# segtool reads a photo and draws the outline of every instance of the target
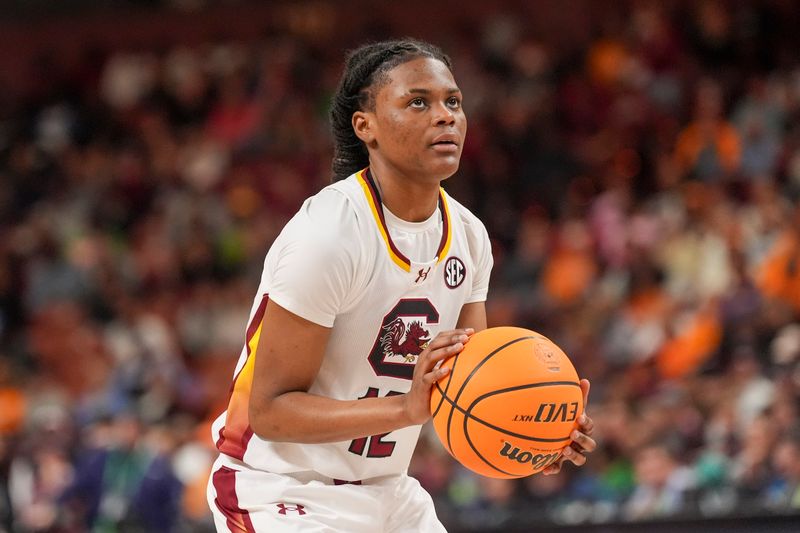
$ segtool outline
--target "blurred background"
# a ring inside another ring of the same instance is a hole
[[[409,35],[433,41],[451,55],[470,123],[460,171],[445,186],[484,221],[493,240],[495,263],[488,307],[490,325],[517,325],[541,331],[562,346],[593,387],[589,405],[600,446],[584,468],[508,482],[479,478],[455,464],[426,428],[410,468],[435,499],[440,517],[451,531],[799,531],[800,516],[800,11],[792,0],[736,1],[557,1],[429,2],[181,0],[115,1],[2,0],[0,12],[0,532],[212,531],[204,490],[214,451],[209,422],[223,409],[264,255],[278,231],[304,200],[330,181],[331,144],[326,114],[346,50],[369,40]]]

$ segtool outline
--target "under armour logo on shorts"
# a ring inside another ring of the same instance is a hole
[[[287,513],[294,512],[298,513],[299,515],[303,515],[307,514],[305,510],[303,505],[297,504],[288,504],[280,503],[276,504],[279,509],[278,513],[283,515],[287,515]]]

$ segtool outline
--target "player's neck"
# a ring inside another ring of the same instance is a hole
[[[371,165],[371,173],[380,194],[383,205],[393,214],[399,218],[411,222],[420,222],[428,219],[435,211],[438,205],[439,187],[439,182],[418,180],[397,175],[381,165]]]

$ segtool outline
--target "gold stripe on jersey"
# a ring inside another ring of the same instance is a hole
[[[441,243],[437,251],[436,262],[438,264],[447,256],[452,240],[452,230],[450,212],[443,189],[440,186],[440,208],[442,212],[443,224],[443,234]]]
[[[410,262],[396,250],[388,232],[383,215],[380,202],[376,197],[376,192],[370,185],[365,177],[367,169],[364,169],[357,174],[358,179],[366,196],[369,206],[388,251],[389,255],[393,262],[406,271],[410,273]]]
[[[249,407],[256,355],[262,329],[263,320],[269,296],[265,295],[260,303],[252,320],[247,329],[246,338],[247,357],[244,365],[232,383],[225,425],[221,430],[217,445],[219,451],[242,461],[253,432],[249,422]]]
[[[365,194],[367,201],[390,257],[394,263],[407,272],[411,271],[411,261],[397,248],[392,240],[384,217],[380,195],[369,173],[369,166],[357,173],[357,179]],[[443,189],[440,186],[439,195],[439,205],[443,223],[443,232],[436,256],[437,264],[443,260],[449,250],[452,239],[452,229],[449,209]]]

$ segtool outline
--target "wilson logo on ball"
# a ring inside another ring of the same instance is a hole
[[[501,456],[506,457],[510,460],[523,464],[530,463],[536,471],[542,469],[557,461],[561,451],[547,454],[534,454],[528,451],[522,451],[517,447],[506,441],[503,441],[503,446],[499,453]]]

